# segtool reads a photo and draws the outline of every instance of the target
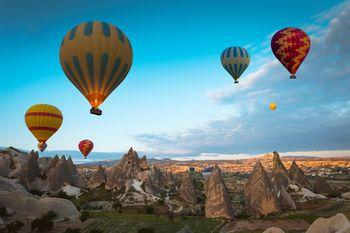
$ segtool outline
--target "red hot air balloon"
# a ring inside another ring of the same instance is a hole
[[[275,56],[290,73],[291,74],[290,78],[294,79],[296,78],[295,74],[307,55],[310,49],[311,42],[309,37],[303,30],[296,28],[285,28],[275,33],[271,41],[271,47],[273,52]]]
[[[78,144],[79,149],[83,155],[84,157],[85,160],[88,155],[92,150],[94,145],[92,141],[88,140],[82,140],[79,144],[79,146]]]

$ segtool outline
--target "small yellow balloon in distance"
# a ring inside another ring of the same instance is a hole
[[[269,104],[269,106],[270,110],[275,111],[277,108],[277,104],[272,102],[272,103]]]
[[[33,135],[39,142],[38,147],[39,151],[44,151],[46,147],[46,142],[60,127],[63,121],[63,117],[61,111],[56,107],[52,105],[44,104],[38,104],[34,105],[28,109],[25,115],[25,122],[28,128]]]

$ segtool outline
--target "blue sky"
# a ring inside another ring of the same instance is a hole
[[[153,154],[180,155],[262,153],[274,150],[287,151],[350,150],[350,116],[349,39],[350,9],[350,1],[199,1],[78,1],[2,1],[0,16],[1,21],[0,34],[1,49],[0,64],[2,72],[0,90],[3,112],[0,124],[0,145],[30,149],[36,147],[36,142],[25,126],[24,113],[32,104],[47,103],[55,105],[63,111],[64,121],[60,131],[48,141],[48,150],[74,150],[81,139],[88,138],[95,142],[95,151],[125,151],[130,147]],[[129,75],[101,107],[104,113],[100,118],[89,114],[89,104],[65,77],[58,60],[58,50],[62,38],[68,30],[77,24],[90,20],[100,20],[112,23],[121,28],[130,39],[134,52],[134,61]],[[312,43],[310,54],[299,70],[296,80],[288,80],[288,74],[274,58],[269,47],[269,41],[274,32],[288,26],[300,27],[311,35]],[[219,57],[222,50],[233,45],[245,46],[251,54],[251,63],[238,86],[233,86],[233,81],[221,66]],[[267,107],[270,100],[279,103],[278,111],[271,113]]]

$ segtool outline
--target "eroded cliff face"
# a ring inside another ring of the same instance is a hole
[[[312,190],[312,186],[311,185],[308,181],[303,171],[300,169],[295,161],[293,161],[289,170],[289,175],[293,183],[294,183],[300,186],[301,187],[311,190]]]
[[[185,172],[182,176],[181,178],[181,182],[179,190],[179,196],[185,201],[189,203],[195,204],[198,201],[194,184],[191,174],[189,172]]]

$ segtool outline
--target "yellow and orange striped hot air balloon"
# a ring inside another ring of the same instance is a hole
[[[27,126],[30,131],[39,142],[38,147],[39,151],[44,151],[47,146],[46,142],[60,127],[62,123],[63,119],[62,113],[59,109],[52,105],[44,104],[38,104],[34,105],[28,109],[25,115],[25,122]]]
[[[101,115],[102,111],[98,108],[111,93],[120,85],[127,75],[131,67],[133,55],[132,48],[129,40],[125,34],[117,27],[108,23],[96,21],[81,23],[69,31],[63,39],[60,50],[60,63],[67,77],[73,84],[85,97],[89,102],[92,107],[90,113],[97,115]]]

